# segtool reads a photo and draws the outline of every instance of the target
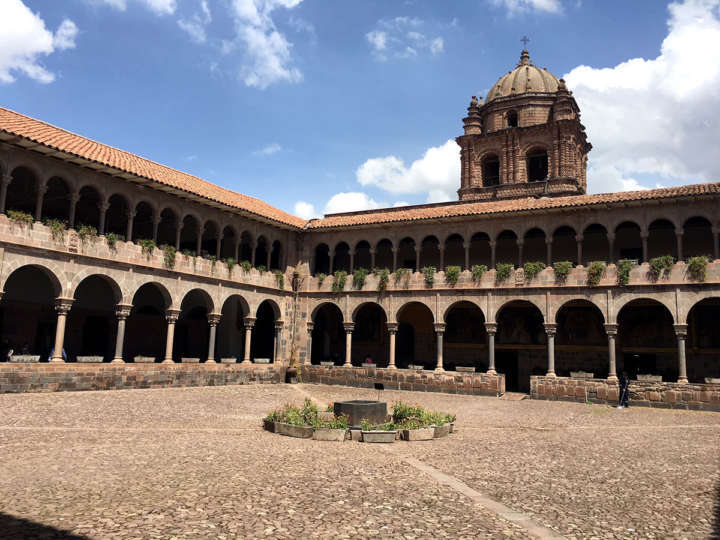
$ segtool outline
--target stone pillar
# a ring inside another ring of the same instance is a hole
[[[614,233],[608,233],[607,235],[609,250],[608,261],[611,265],[614,261],[614,243],[615,237]]]
[[[239,262],[240,251],[240,247],[241,245],[240,241],[237,241],[235,245],[235,253],[234,257],[236,262]]]
[[[547,377],[555,377],[555,354],[554,339],[556,334],[557,326],[555,323],[548,323],[544,325],[547,337],[548,365]]]
[[[445,327],[445,323],[437,323],[434,325],[437,339],[437,343],[436,364],[435,372],[444,372],[443,361],[443,339]]]
[[[683,232],[682,230],[678,232],[676,232],[677,252],[677,260],[679,261],[683,260]]]
[[[55,341],[53,352],[50,362],[64,362],[63,356],[64,338],[67,315],[75,299],[63,298],[58,298],[55,302],[55,308],[57,312],[57,319]]]
[[[549,267],[553,266],[552,265],[552,238],[546,238],[546,265]]]
[[[422,245],[418,246],[416,242],[415,245],[415,271],[418,272],[420,271],[420,265],[421,255]]]
[[[618,324],[604,324],[608,339],[608,349],[609,367],[608,380],[613,381],[617,381],[616,360],[616,338],[618,330]]]
[[[159,225],[161,221],[161,217],[158,213],[158,215],[154,216],[153,223],[153,238],[152,238],[155,243],[157,243]]]
[[[280,351],[281,337],[282,330],[284,325],[284,321],[276,321],[274,325],[274,330],[273,353],[273,358],[272,360],[274,363],[278,361],[278,356]]]
[[[132,241],[133,227],[134,218],[136,214],[133,210],[128,213],[128,218],[126,230],[126,238],[125,238],[128,242]]]
[[[221,245],[223,238],[223,234],[221,233],[220,232],[216,238],[216,255],[215,253],[216,260],[220,260],[221,249]],[[268,264],[268,268],[269,270],[269,266]],[[269,256],[269,251],[268,254]]]
[[[208,323],[210,328],[208,350],[207,363],[216,363],[215,357],[215,353],[216,335],[217,327],[221,319],[221,314],[214,313],[208,315]]]
[[[371,248],[369,251],[370,252],[371,260],[371,266],[370,270],[374,269],[376,266],[376,250]]]
[[[198,227],[196,243],[196,255],[199,256],[201,255],[202,243],[202,239],[204,232],[204,224],[199,224]],[[254,256],[254,251],[253,253],[253,258]]]
[[[70,205],[69,218],[68,223],[71,228],[75,226],[75,222],[76,206],[78,201],[80,197],[79,193],[72,193],[70,196]],[[130,214],[134,217],[134,213]]]
[[[389,335],[389,360],[387,368],[390,369],[396,369],[395,358],[395,351],[396,335],[398,328],[398,323],[387,323],[387,328]]]
[[[307,332],[308,332],[306,356],[307,362],[308,364],[312,364],[312,333],[314,329],[314,322],[307,322]]]
[[[714,228],[712,229],[713,239],[713,256],[714,260],[720,259],[720,251],[719,247],[720,241],[719,243],[720,237],[720,229]]]
[[[438,271],[443,271],[445,270],[444,257],[444,246],[439,246],[439,266]]]
[[[250,245],[251,259],[251,266],[255,266],[256,247],[256,243],[252,242]]]
[[[8,187],[11,182],[13,177],[9,174],[4,174],[1,179],[0,186],[0,212],[4,213],[6,209],[5,207],[6,205],[7,191]]]
[[[349,254],[349,274],[352,274],[354,271],[354,267],[355,251],[350,249]]]
[[[253,317],[245,317],[244,322],[245,332],[244,355],[242,363],[247,364],[251,363],[251,353],[252,331],[256,319]]]
[[[352,350],[352,334],[354,330],[354,323],[343,323],[346,335],[346,350],[344,366],[349,368],[352,364],[351,360]]]
[[[392,248],[393,258],[393,266],[392,270],[394,273],[397,269],[397,256],[398,248],[394,247]],[[717,235],[716,237],[716,245],[717,243]]]
[[[686,364],[686,344],[688,324],[675,324],[674,327],[678,343],[678,383],[687,384],[688,382]]]
[[[644,263],[648,262],[648,234],[646,233],[641,233],[642,249],[642,263]]]
[[[107,211],[110,206],[107,201],[103,201],[100,206],[100,216],[98,234],[103,236],[105,232],[106,218]]]
[[[175,247],[176,251],[180,251],[181,234],[183,229],[184,223],[180,222],[177,227],[176,234]]]
[[[130,314],[133,305],[127,305],[119,304],[116,308],[115,312],[117,319],[117,331],[114,357],[112,361],[114,363],[123,363],[123,356],[124,338],[126,321]]]
[[[488,338],[488,368],[487,373],[493,375],[497,373],[495,367],[495,337],[497,330],[497,323],[485,323],[486,330]]]
[[[38,190],[36,196],[36,200],[34,218],[35,221],[41,221],[43,203],[44,199],[44,196],[47,191],[47,183],[38,186]]]
[[[491,254],[491,269],[495,268],[496,266],[496,244],[495,240],[490,242]]]
[[[169,364],[173,362],[173,353],[174,335],[175,325],[178,319],[181,310],[173,309],[168,309],[166,312],[167,328],[166,349],[163,363]]]
[[[523,266],[523,256],[524,240],[517,239],[518,253],[518,268],[522,268]]]
[[[271,266],[271,262],[272,244],[268,242],[266,242],[266,263],[265,265],[267,270],[270,271]]]
[[[470,250],[471,242],[463,242],[464,254],[464,270],[470,270]]]
[[[329,264],[329,273],[332,274],[333,274],[334,270],[333,266],[334,266],[335,251],[334,250],[330,253]]]
[[[575,237],[577,245],[577,265],[582,265],[583,247],[583,239],[584,239],[583,235],[576,235]]]

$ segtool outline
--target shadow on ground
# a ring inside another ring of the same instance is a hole
[[[87,537],[75,535],[69,532],[21,518],[15,517],[0,512],[0,537],[7,540],[34,539],[42,540],[47,539],[54,539],[87,540]]]
[[[713,519],[713,523],[710,535],[710,538],[720,539],[720,478],[718,478],[716,489],[715,500],[714,512]]]

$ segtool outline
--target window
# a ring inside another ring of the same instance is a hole
[[[518,127],[518,116],[516,111],[511,111],[507,113],[507,126],[510,127]]]
[[[484,157],[482,161],[482,181],[484,187],[495,186],[499,185],[500,181],[500,162],[498,156],[494,154],[491,154]]]
[[[527,162],[528,180],[529,182],[542,181],[546,180],[548,176],[548,157],[547,152],[543,149],[534,149],[527,153]]]

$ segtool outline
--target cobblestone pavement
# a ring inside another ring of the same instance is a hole
[[[224,387],[43,394],[0,395],[0,529],[0,537],[19,537],[35,522],[34,537],[60,537],[59,529],[86,538],[318,538],[379,537],[526,538],[527,530],[495,514],[451,486],[441,484],[412,465],[412,457],[570,538],[707,537],[713,528],[713,507],[720,488],[720,414],[712,413],[635,409],[620,412],[611,407],[406,392],[385,392],[385,401],[400,399],[458,413],[457,433],[446,439],[381,447],[356,443],[327,443],[283,437],[260,430],[260,419],[269,409],[289,401],[301,402],[306,392],[322,402],[353,398],[376,398],[377,392],[362,389],[305,385],[265,385]]]

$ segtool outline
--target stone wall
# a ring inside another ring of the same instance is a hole
[[[673,408],[715,411],[720,413],[720,384],[683,384],[664,382],[631,381],[629,401],[631,406],[644,406],[658,408]],[[617,382],[611,382],[604,379],[575,379],[563,377],[532,376],[531,381],[531,399],[538,399],[617,404],[619,391]]]
[[[382,368],[332,367],[306,365],[302,365],[302,382],[308,383],[372,388],[375,383],[382,383],[386,389],[417,391],[426,391],[461,394],[484,395],[496,396],[505,393],[505,378],[503,374],[491,375],[484,373],[472,373],[421,371],[399,369],[391,370]]]
[[[150,364],[146,365],[134,364],[103,364],[89,365],[67,364],[0,364],[0,393],[41,392],[132,389],[211,386],[284,383],[286,366],[279,364],[257,366],[211,364]]]

